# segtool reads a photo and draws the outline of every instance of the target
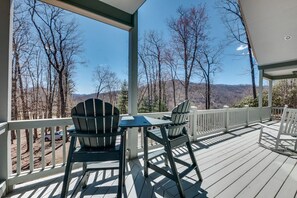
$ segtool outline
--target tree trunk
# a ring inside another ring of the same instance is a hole
[[[52,68],[49,64],[48,66],[48,71],[47,81],[50,83],[47,83],[47,88],[45,93],[46,97],[46,118],[52,118],[53,114],[53,107],[55,88],[55,79],[53,80],[52,72]]]
[[[65,96],[65,117],[66,117],[68,106],[67,107],[68,101],[68,95],[70,91],[69,86],[70,88],[69,83],[69,77],[67,69],[66,68],[65,77],[65,92],[64,90]]]
[[[186,79],[184,87],[185,89],[185,100],[188,100],[188,95],[189,83],[187,79]]]
[[[163,111],[162,110],[162,105],[161,107],[162,103],[162,86],[161,71],[162,73],[161,68],[161,62],[160,53],[158,49],[158,78],[159,84],[158,82],[159,86],[159,100],[158,102],[159,112]]]
[[[66,117],[66,106],[64,94],[63,79],[63,72],[61,71],[59,72],[58,73],[58,81],[59,87],[60,101],[61,107],[60,105],[61,110],[60,113],[62,117]]]
[[[16,52],[15,56],[16,62],[16,67],[19,81],[20,95],[22,107],[23,116],[24,120],[28,120],[29,119],[28,110],[27,105],[26,107],[27,102],[26,104],[24,89],[22,80],[21,71],[20,72],[21,68],[19,62],[19,56]],[[27,147],[26,152],[30,151],[29,150],[29,132],[27,128],[25,131],[26,137],[26,141]]]
[[[153,90],[152,88],[153,93],[152,93],[154,96],[154,105],[158,99],[157,94],[157,88],[156,81],[154,81],[153,84]]]
[[[56,117],[59,118],[61,117],[61,101],[59,93],[57,96],[56,103]]]
[[[249,55],[250,66],[251,72],[252,84],[253,98],[256,99],[257,97],[256,89],[255,78],[254,63],[253,59],[251,46],[249,40],[247,36],[248,49]]]
[[[207,109],[210,109],[210,103],[211,97],[211,93],[210,80],[208,75],[207,84]]]
[[[175,103],[177,103],[176,100],[176,90],[175,79],[172,79],[173,92],[173,96],[174,106],[178,105]]]
[[[163,101],[163,105],[164,103],[162,110],[163,111],[167,110],[166,105],[167,107],[167,97],[165,89],[166,91],[166,81],[165,81],[163,82],[162,83],[162,89],[163,93],[162,91],[163,97],[162,95]]]
[[[208,94],[207,83],[205,83],[205,109],[208,109],[208,96],[207,98]]]
[[[162,107],[162,87],[161,72],[161,66],[159,63],[159,70],[158,75],[159,81],[158,85],[159,83],[159,94],[158,107],[160,113],[162,110],[161,111]]]

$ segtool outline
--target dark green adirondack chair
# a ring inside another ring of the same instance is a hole
[[[144,173],[147,178],[148,175],[148,167],[176,182],[177,186],[179,192],[181,197],[185,197],[182,185],[181,184],[181,178],[187,175],[191,171],[195,169],[197,174],[200,181],[202,181],[202,177],[192,149],[186,128],[188,114],[189,112],[190,104],[188,100],[186,100],[175,107],[172,111],[171,116],[164,118],[172,120],[172,124],[165,128],[160,128],[148,130],[145,136],[145,140],[143,141],[148,141],[148,138],[150,138],[164,146],[164,152],[158,151],[154,153],[150,153],[145,167]],[[172,149],[183,145],[186,145],[189,155],[190,155],[191,163],[188,163],[173,156]],[[162,155],[165,157],[165,161],[166,165],[169,165],[170,172],[152,163],[152,160]],[[183,172],[179,173],[177,170],[175,162],[187,167]],[[144,152],[148,152],[147,148],[144,148]],[[168,164],[167,159],[170,163]]]
[[[124,156],[125,140],[125,131],[118,131],[119,115],[119,110],[110,104],[98,99],[89,99],[78,104],[73,108],[71,112],[75,130],[70,133],[71,139],[65,173],[61,197],[66,197],[67,195],[72,166],[74,162],[83,162],[83,174],[72,195],[75,195],[81,187],[85,188],[89,175],[89,171],[98,170],[115,169],[119,169],[118,197],[121,197],[124,184],[125,154]],[[79,141],[79,147],[77,147],[77,138]],[[119,137],[120,141],[116,138]]]

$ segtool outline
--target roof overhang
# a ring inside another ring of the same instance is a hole
[[[133,15],[146,0],[40,0],[44,2],[61,8],[87,17],[106,23],[125,30],[129,30],[134,27],[133,20]]]
[[[291,78],[297,78],[297,61],[289,61],[287,62],[278,63],[272,64],[259,66],[259,69],[264,71],[263,73],[263,77],[274,80],[286,79]]]
[[[253,53],[259,65],[259,70],[263,70],[264,72],[263,76],[270,79],[296,78],[297,66],[297,25],[296,21],[297,17],[297,0],[291,0],[282,1],[278,0],[239,0],[243,18],[245,23],[253,51]]]

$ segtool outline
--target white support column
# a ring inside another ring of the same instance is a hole
[[[226,112],[225,115],[225,127],[226,131],[224,132],[228,132],[229,130],[229,106],[225,105],[224,105],[223,109],[224,108]]]
[[[272,93],[273,81],[269,79],[269,83],[268,96],[268,107],[272,107]]]
[[[9,121],[11,118],[11,74],[12,52],[12,35],[13,13],[13,0],[0,0],[0,25],[1,29],[0,34],[0,77],[1,81],[0,86],[0,91],[1,95],[0,100],[0,123]],[[11,165],[10,142],[10,133],[6,129],[0,136],[0,143],[1,147],[0,152],[0,185],[2,180],[6,181],[9,176],[11,172]]]
[[[262,106],[262,99],[263,85],[263,70],[259,70],[259,94],[258,98],[259,102],[258,105],[261,109]]]
[[[246,127],[248,127],[249,123],[249,105],[244,105],[244,106],[246,109]]]
[[[273,84],[273,80],[269,79],[269,83],[268,96],[268,106],[270,109],[270,120],[272,120],[272,92]]]
[[[260,122],[262,122],[262,106],[263,108],[262,101],[263,96],[262,98],[263,86],[263,70],[259,70],[259,94],[258,101],[258,105],[260,109]]]
[[[129,32],[129,69],[128,76],[129,74],[128,89],[128,113],[131,115],[137,115],[138,87],[138,12],[136,12],[133,16],[133,22],[134,26]],[[129,130],[127,148],[128,146],[129,152],[129,159],[137,157],[137,151],[138,133],[136,128]]]
[[[198,124],[197,118],[198,120],[197,112],[198,108],[195,106],[191,106],[191,111],[193,112],[193,116],[191,126],[191,130],[190,134],[192,134],[193,141],[196,141],[198,137],[197,136],[197,122]]]

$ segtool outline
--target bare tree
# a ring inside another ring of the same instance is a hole
[[[252,84],[253,94],[253,98],[256,99],[257,97],[255,79],[255,62],[252,54],[252,50],[250,42],[248,36],[246,27],[243,20],[239,4],[240,3],[236,0],[221,0],[218,7],[222,10],[222,18],[224,22],[225,26],[226,26],[230,33],[229,40],[234,41],[247,46],[249,59],[250,68]]]
[[[155,31],[151,31],[148,35],[148,36],[147,40],[151,47],[149,48],[150,52],[150,54],[156,61],[157,66],[158,90],[158,106],[159,112],[162,111],[162,70],[163,58],[164,49],[165,45],[163,41],[161,36],[156,32]]]
[[[28,74],[30,78],[31,90],[31,108],[33,112],[33,118],[36,119],[37,119],[40,112],[40,110],[42,107],[41,105],[40,107],[40,102],[42,99],[40,93],[40,86],[41,82],[43,79],[43,68],[41,64],[40,55],[40,51],[36,50],[36,47],[33,52],[34,54],[34,58],[28,66]]]
[[[145,106],[148,108],[147,111],[152,113],[154,105],[155,101],[157,101],[156,88],[157,81],[156,70],[154,62],[155,61],[150,55],[150,47],[148,43],[146,38],[148,34],[145,34],[144,37],[142,44],[140,45],[138,53],[140,62],[139,64],[140,66],[140,71],[144,74],[146,81],[145,83],[147,88],[147,100],[144,100]],[[140,96],[144,96],[144,94]]]
[[[165,63],[169,68],[170,75],[171,79],[172,87],[172,93],[174,106],[178,105],[177,104],[176,93],[177,85],[176,87],[176,82],[178,77],[177,76],[177,72],[178,66],[174,58],[174,57],[173,53],[171,49],[166,49],[165,54],[165,58],[164,56],[165,62]]]
[[[141,107],[141,106],[145,101],[149,86],[148,85],[147,80],[147,76],[145,75],[143,70],[141,69],[139,69],[138,76],[138,99],[137,106],[138,108]],[[140,63],[139,65],[141,65]],[[140,55],[139,56],[140,58]],[[144,79],[146,80],[143,80]]]
[[[56,91],[57,83],[57,75],[53,70],[50,64],[48,62],[44,65],[46,65],[46,72],[45,76],[46,82],[42,82],[41,86],[42,88],[42,90],[45,96],[45,107],[44,109],[46,118],[52,118],[53,114],[53,110],[54,100],[56,96],[55,89]]]
[[[177,18],[171,18],[168,23],[168,26],[171,33],[172,40],[171,44],[174,51],[176,62],[180,63],[183,69],[183,81],[181,81],[184,87],[185,95],[185,99],[189,98],[188,94],[190,81],[193,73],[194,69],[197,65],[196,59],[198,55],[199,48],[201,48],[206,38],[207,18],[205,6],[196,6],[198,7],[187,8],[179,7],[177,11]]]
[[[220,65],[220,59],[222,52],[223,48],[221,44],[217,47],[206,45],[201,49],[199,53],[200,55],[198,59],[197,57],[197,61],[199,65],[199,72],[202,76],[203,81],[204,79],[205,85],[205,107],[206,109],[210,109],[211,103],[211,90],[212,78],[215,74],[217,72],[221,70]]]
[[[31,100],[30,105],[29,104],[32,113],[32,117],[29,119],[38,119],[41,112],[42,106],[42,99],[40,86],[42,81],[43,81],[43,68],[41,62],[41,55],[40,57],[41,52],[36,48],[34,44],[33,43],[33,47],[34,49],[32,51],[33,55],[33,59],[28,66],[28,73],[30,80],[30,102]],[[38,129],[34,127],[34,144],[38,136]]]
[[[12,105],[13,109],[12,114],[13,117],[16,121],[18,118],[18,112],[21,111],[23,115],[23,119],[29,119],[28,95],[26,88],[28,86],[25,79],[22,77],[26,76],[27,68],[30,59],[31,53],[31,48],[29,43],[30,39],[30,31],[28,23],[25,16],[26,16],[25,10],[22,8],[20,2],[15,5],[14,19],[13,40],[12,38],[13,52],[13,58],[12,65],[13,69],[12,78]],[[29,132],[26,128],[27,151],[29,151]],[[18,89],[19,93],[21,105],[21,110],[18,109]]]
[[[162,37],[161,33],[152,30],[144,34],[144,37],[138,53],[140,62],[139,64],[141,70],[145,75],[147,91],[147,101],[145,101],[145,105],[147,109],[147,111],[152,112],[155,106],[157,111],[162,111],[166,110],[166,92],[165,88],[167,79],[167,76],[165,71],[166,67],[165,62],[165,42]]]
[[[35,28],[42,47],[47,59],[49,66],[53,68],[57,75],[58,86],[59,110],[61,116],[64,117],[66,116],[67,100],[67,95],[64,93],[68,92],[65,86],[68,83],[67,74],[71,68],[73,68],[77,62],[76,58],[80,51],[81,43],[79,39],[77,23],[73,20],[67,21],[63,10],[46,4],[41,3],[37,3],[36,0],[32,1],[28,0],[28,5],[30,6],[29,13],[30,11],[31,20]],[[53,73],[49,67],[48,74],[50,75]]]
[[[97,96],[95,97],[99,98],[100,94],[101,94],[104,92],[108,94],[109,96],[109,100],[111,103],[116,101],[115,94],[114,92],[120,87],[121,83],[115,72],[111,71],[109,67],[107,66],[97,66],[93,74],[93,79],[95,83]]]

